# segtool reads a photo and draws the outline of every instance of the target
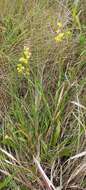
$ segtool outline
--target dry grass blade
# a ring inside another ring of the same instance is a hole
[[[80,153],[72,157],[71,156],[69,160],[77,159],[78,158],[82,157],[86,155],[86,151],[84,151]]]
[[[86,9],[85,0],[13,0],[0,0],[0,189],[27,190],[60,190],[77,189],[84,190],[86,187],[86,52],[85,48],[86,44]]]
[[[86,164],[82,164],[77,167],[69,178],[67,184],[67,185],[75,178],[79,175],[81,174],[82,176],[83,172],[85,176],[86,174]]]
[[[22,184],[31,190],[37,190],[30,184],[32,183],[28,182],[27,183],[23,181],[20,177],[15,177],[14,175],[14,179],[18,182]],[[10,176],[11,178],[11,174],[5,170],[0,169],[0,172],[4,174],[6,176]]]
[[[14,158],[15,157],[11,155],[13,154],[8,153],[8,152],[1,148],[0,147],[0,151],[6,155],[14,161],[18,163],[18,161]]]
[[[71,101],[71,103],[77,106],[86,110],[86,107],[77,102],[73,101]]]
[[[0,172],[7,176],[10,176],[10,173],[4,170],[0,169]]]
[[[56,190],[56,188],[54,186],[45,173],[37,159],[34,157],[33,158],[33,159],[36,165],[37,169],[38,169],[41,176],[44,182],[47,189],[48,190]]]

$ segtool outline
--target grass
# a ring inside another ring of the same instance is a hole
[[[86,17],[85,13],[86,11],[85,1],[72,1],[68,0],[63,2],[54,0],[27,1],[21,0],[1,0],[0,3],[0,80],[1,78],[0,87],[0,156],[0,189],[23,190],[31,189],[32,190],[50,189],[49,184],[53,185],[52,189],[59,187],[59,189],[78,189],[83,190],[86,186],[86,166],[85,162],[86,130],[86,55],[86,25],[85,21]],[[29,76],[25,75],[19,75],[17,71],[17,65],[21,56],[22,56],[24,46],[29,47],[31,52],[31,57],[29,63],[30,71]],[[59,42],[55,42],[56,33],[58,26],[58,22],[62,22],[62,27],[59,32],[66,34],[67,30],[71,32],[71,37],[67,36]]]

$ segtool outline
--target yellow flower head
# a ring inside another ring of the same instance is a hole
[[[65,36],[67,37],[71,37],[71,33],[72,34],[70,30],[69,30],[65,32]]]
[[[31,57],[31,53],[26,51],[24,51],[24,55],[26,59],[29,59]]]
[[[24,47],[24,55],[26,59],[29,59],[31,55],[31,53],[29,49],[30,48]]]
[[[18,64],[17,66],[17,70],[19,74],[22,74],[25,68],[23,68],[25,67],[21,65],[23,64]]]
[[[58,34],[55,38],[56,42],[61,42],[64,38],[64,33],[62,32]]]
[[[20,56],[19,62],[20,62],[17,66],[17,70],[19,74],[23,74],[24,71],[24,75],[29,75],[29,67],[28,69],[29,65],[29,59],[31,55],[31,53],[28,47],[24,47],[23,54],[21,58]]]
[[[22,56],[19,60],[19,62],[24,63],[22,64],[27,64],[28,63],[28,59],[27,59],[23,57]]]
[[[7,135],[5,135],[5,139],[8,139],[10,137]]]
[[[60,22],[58,22],[57,25],[60,29],[62,27],[62,23]]]

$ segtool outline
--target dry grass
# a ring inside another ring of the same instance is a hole
[[[85,152],[86,142],[86,67],[86,25],[85,21],[86,17],[85,13],[86,11],[85,2],[65,0],[65,1],[48,0],[32,1],[17,0],[13,1],[9,0],[1,0],[0,3],[0,66],[0,115],[1,119],[0,126],[0,170],[1,174],[0,189],[23,190],[31,189],[32,190],[40,190],[44,189],[49,190],[53,189],[62,190],[74,190],[84,190],[86,186],[86,156]],[[19,76],[16,69],[23,50],[24,46],[30,47],[31,54],[30,65],[30,73],[29,77],[25,76]],[[55,39],[58,21],[62,23],[62,33],[70,29],[72,34],[71,38],[67,38],[60,43],[56,43]],[[35,165],[34,162],[33,155],[35,159]]]

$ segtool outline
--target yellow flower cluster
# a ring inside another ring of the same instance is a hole
[[[60,22],[58,22],[57,25],[59,28],[62,28],[62,23]]]
[[[19,59],[19,63],[17,64],[17,68],[18,74],[24,74],[29,75],[29,60],[31,56],[31,53],[28,47],[24,47],[23,54],[21,58]]]
[[[62,23],[60,22],[59,21],[57,25],[58,27],[58,28],[56,32],[57,34],[55,37],[55,41],[57,42],[61,42],[62,41],[66,38],[69,38],[71,36],[71,32],[72,31],[68,30],[64,32],[61,32],[62,28]]]
[[[58,34],[55,38],[56,42],[61,42],[64,38],[64,33],[62,32]]]

